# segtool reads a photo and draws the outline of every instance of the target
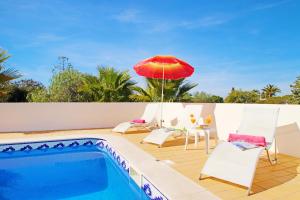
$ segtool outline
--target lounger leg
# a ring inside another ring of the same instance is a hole
[[[204,130],[205,136],[205,144],[206,154],[209,154],[209,150],[210,146],[209,141],[210,143],[210,134],[209,130]]]
[[[276,165],[277,163],[277,145],[276,138],[274,140],[275,150],[275,154],[274,161]]]
[[[199,179],[200,180],[202,180],[202,174],[200,172]]]
[[[186,135],[185,146],[185,150],[187,150],[188,140],[189,136],[189,132],[187,130]]]
[[[250,196],[251,194],[251,187],[249,187],[247,191],[247,195]]]
[[[267,148],[266,150],[268,159],[271,165],[273,165],[277,164],[277,154],[275,149],[275,156],[273,160],[271,159],[270,154]]]
[[[274,159],[272,160],[269,153],[268,149],[266,149],[267,154],[268,158],[269,161],[271,165],[277,164],[277,151],[276,138],[274,142],[275,148],[275,153],[274,151],[275,156],[274,154]]]
[[[268,157],[268,161],[269,161],[272,166],[273,164],[273,163],[270,157],[268,149],[266,149],[267,157]]]
[[[194,135],[195,139],[195,144],[194,145],[196,149],[198,145],[198,132],[193,133],[196,135]]]

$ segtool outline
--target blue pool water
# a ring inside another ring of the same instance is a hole
[[[62,149],[49,149],[45,152],[38,150],[33,150],[26,152],[0,153],[0,199],[63,199],[102,199],[106,200],[123,199],[148,199],[144,193],[128,175],[128,174],[117,165],[106,152],[102,151],[95,147],[89,147],[81,146],[76,148],[66,147]]]

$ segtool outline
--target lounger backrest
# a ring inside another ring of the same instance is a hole
[[[248,106],[244,108],[244,109],[241,122],[238,131],[238,133],[243,134],[259,136],[263,136],[267,139],[265,140],[269,143],[272,143],[275,136],[275,134],[279,112],[279,108],[272,108],[257,106]]]
[[[181,114],[182,115],[184,108],[182,103],[162,103],[164,104],[160,104],[160,108],[157,114],[158,114],[157,117],[159,121],[160,119],[160,114],[161,116],[160,110],[162,105],[162,112],[163,124],[161,124],[165,127],[177,127],[179,123],[180,119]]]
[[[146,121],[146,123],[148,123],[153,122],[155,118],[159,108],[159,104],[157,103],[150,103],[146,105],[144,112],[141,118],[142,119]]]
[[[184,113],[181,118],[181,120],[183,123],[183,127],[188,129],[193,127],[193,125],[190,119],[192,114],[198,123],[202,118],[201,115],[202,114],[203,106],[201,105],[186,105],[184,109]]]

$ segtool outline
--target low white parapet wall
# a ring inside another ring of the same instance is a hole
[[[114,126],[121,122],[128,121],[135,118],[139,118],[142,114],[145,107],[146,103],[0,103],[0,132],[18,132],[33,131],[56,130],[81,129],[100,128],[109,128]],[[278,121],[277,136],[277,144],[279,152],[290,155],[300,157],[300,105],[271,105],[263,104],[254,106],[273,107],[280,107],[280,112]],[[242,109],[248,104],[202,104],[204,107],[202,114],[205,118],[210,113],[218,119],[214,124],[220,139],[227,139],[229,133],[237,129],[241,119]]]
[[[98,128],[107,128],[115,126],[117,123],[131,119],[140,117],[146,104],[144,103],[0,103],[0,132],[15,132],[32,131],[55,130],[81,129]]]

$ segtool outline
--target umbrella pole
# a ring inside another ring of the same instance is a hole
[[[165,77],[164,64],[163,66],[163,73],[162,84],[161,99],[161,114],[160,123],[160,127],[162,127],[163,121],[163,108],[164,94],[164,75]]]

